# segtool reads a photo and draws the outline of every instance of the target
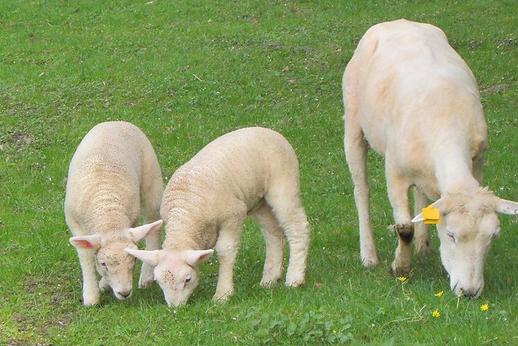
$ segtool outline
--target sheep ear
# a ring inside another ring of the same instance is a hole
[[[162,220],[158,220],[158,221],[133,228],[130,228],[128,231],[129,237],[135,242],[137,242],[143,239],[149,234],[155,231],[159,230],[163,222]]]
[[[421,211],[421,213],[417,214],[411,221],[412,223],[416,223],[423,222],[424,220],[424,218]],[[439,198],[438,200],[431,204],[431,206],[435,207],[440,209],[440,205],[442,204],[443,200],[443,198]]]
[[[496,212],[502,214],[513,215],[517,215],[518,213],[518,202],[511,201],[499,198],[497,202]]]
[[[185,259],[188,264],[193,267],[195,267],[210,258],[214,251],[214,250],[210,249],[208,250],[189,250],[185,251]]]
[[[162,252],[162,250],[138,250],[129,248],[125,248],[124,250],[131,255],[139,259],[143,262],[148,264],[152,266],[157,266],[160,261]]]
[[[101,240],[99,235],[95,234],[94,235],[82,236],[75,236],[70,238],[69,240],[70,244],[77,248],[78,249],[88,249],[95,250],[99,248],[100,246]]]

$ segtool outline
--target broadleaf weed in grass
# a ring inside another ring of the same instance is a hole
[[[288,315],[282,312],[270,313],[263,314],[258,318],[253,318],[251,324],[256,333],[256,335],[263,344],[274,344],[287,337],[291,340],[301,340],[308,344],[340,344],[348,342],[352,340],[353,336],[351,332],[351,318],[347,317],[337,318],[326,313],[322,308],[318,310],[306,312],[301,315]]]

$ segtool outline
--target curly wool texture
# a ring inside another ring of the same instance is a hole
[[[72,227],[73,235],[84,235],[111,232],[128,228],[135,224],[140,213],[141,199],[160,201],[162,184],[160,170],[157,159],[150,142],[140,129],[129,123],[120,121],[101,123],[94,127],[84,138],[77,149],[71,161],[69,168],[65,202],[65,214],[67,221],[80,227]]]
[[[165,189],[161,207],[161,215],[166,225],[166,237],[162,248],[181,249],[205,249],[214,247],[217,237],[218,227],[223,221],[243,212],[248,212],[258,205],[267,193],[281,195],[287,204],[295,201],[298,206],[299,182],[298,160],[290,144],[277,132],[265,128],[255,127],[238,130],[219,137],[204,148],[189,161],[178,169],[171,178]]]

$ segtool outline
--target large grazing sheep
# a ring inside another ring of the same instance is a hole
[[[101,291],[111,287],[117,299],[127,299],[132,291],[132,276],[135,259],[125,252],[123,248],[137,248],[136,243],[146,237],[146,249],[159,249],[159,230],[162,222],[159,218],[159,210],[163,186],[159,164],[150,142],[141,130],[128,122],[106,122],[97,125],[84,137],[71,160],[68,176],[64,209],[67,223],[73,235],[69,241],[77,250],[83,277],[83,305],[99,304]],[[143,265],[138,286],[144,287],[153,282],[153,269],[147,265]],[[147,222],[156,221],[152,223],[133,228],[141,212]],[[98,286],[96,276],[96,266],[101,278]]]
[[[263,128],[255,127],[241,129],[222,136],[210,143],[189,161],[178,169],[171,178],[165,190],[161,208],[161,215],[166,224],[166,236],[162,250],[150,251],[127,249],[129,253],[155,267],[154,274],[163,291],[168,305],[178,306],[185,303],[198,283],[197,266],[212,255],[214,246],[219,258],[219,277],[214,298],[217,302],[227,300],[233,293],[233,268],[237,253],[242,225],[248,214],[260,223],[266,243],[266,256],[261,285],[270,286],[282,276],[283,244],[283,231],[289,243],[290,256],[286,279],[286,286],[298,286],[303,284],[309,241],[309,231],[306,216],[299,199],[299,174],[297,157],[289,143],[279,133]]]
[[[449,45],[445,34],[435,26],[403,20],[376,24],[365,33],[346,68],[343,79],[343,91],[345,110],[345,152],[354,185],[354,195],[359,217],[361,258],[365,266],[377,265],[378,259],[369,220],[366,157],[368,146],[385,157],[385,171],[388,193],[399,239],[392,270],[399,275],[409,273],[411,252],[410,243],[415,232],[412,221],[416,223],[416,248],[419,253],[429,249],[429,239],[420,211],[426,204],[426,197],[437,201],[432,204],[440,210],[440,220],[437,226],[440,242],[441,260],[450,277],[451,288],[458,296],[479,297],[484,285],[483,272],[485,255],[490,242],[499,232],[499,223],[496,213],[518,214],[518,204],[497,198],[492,192],[480,186],[483,153],[487,142],[486,125],[475,79],[469,68],[462,59]],[[415,205],[418,215],[412,220],[408,204],[408,188],[415,185]]]

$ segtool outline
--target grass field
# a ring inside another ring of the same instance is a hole
[[[484,182],[501,197],[518,200],[517,172],[518,131],[518,18],[515,1],[304,1],[300,2],[260,1],[4,1],[0,4],[0,345],[38,345],[235,344],[370,344],[374,345],[427,344],[445,345],[518,344],[518,218],[502,217],[502,233],[487,255],[485,291],[478,300],[457,299],[451,291],[437,254],[426,258],[415,258],[411,277],[403,283],[387,273],[397,239],[385,229],[393,221],[386,194],[382,160],[374,155],[369,157],[372,217],[381,264],[371,271],[360,265],[356,211],[342,146],[343,133],[341,91],[342,72],[364,30],[377,22],[404,17],[440,26],[477,76],[489,127],[489,141]],[[100,307],[82,307],[80,271],[62,212],[67,165],[82,136],[98,122],[117,119],[131,121],[145,131],[155,147],[165,178],[213,138],[236,128],[253,125],[267,126],[284,134],[296,150],[301,164],[302,196],[313,232],[306,286],[300,289],[286,289],[282,284],[268,291],[259,287],[264,253],[262,235],[253,223],[247,222],[235,271],[236,295],[224,306],[211,302],[217,279],[217,260],[203,266],[201,283],[185,308],[168,309],[158,287],[136,291],[130,300],[122,303],[105,293]],[[481,312],[480,306],[487,303],[490,309]],[[432,230],[435,247],[439,241]],[[433,294],[444,291],[442,298]]]

